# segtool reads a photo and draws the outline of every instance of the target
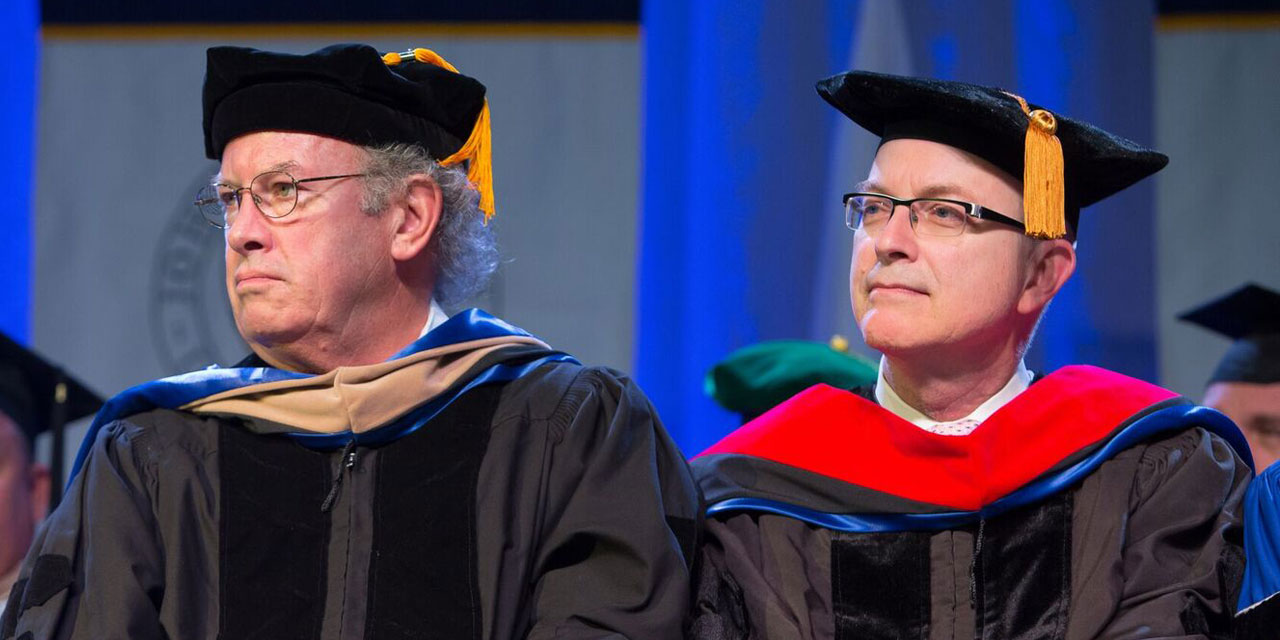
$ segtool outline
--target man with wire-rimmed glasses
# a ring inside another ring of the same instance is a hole
[[[1028,371],[1022,359],[1043,311],[1074,271],[1079,211],[1161,169],[1168,158],[1094,127],[1050,112],[1003,91],[955,82],[851,72],[818,83],[819,94],[856,123],[882,139],[867,176],[839,200],[854,244],[849,287],[855,318],[866,344],[882,353],[876,385],[848,390],[816,385],[743,427],[694,459],[694,470],[708,503],[694,630],[695,638],[999,638],[1228,637],[1242,568],[1239,505],[1251,473],[1249,453],[1239,432],[1226,417],[1150,384],[1094,367],[1070,366],[1042,376]]]
[[[489,109],[484,87],[426,48],[381,55],[365,45],[337,45],[303,56],[221,46],[210,50],[204,90],[204,146],[220,170],[194,198],[198,215],[225,235],[225,282],[237,327],[253,354],[232,368],[199,371],[135,387],[110,401],[97,418],[77,462],[68,497],[36,539],[7,610],[0,638],[495,638],[675,638],[685,618],[698,499],[687,466],[641,391],[620,372],[581,364],[535,337],[478,309],[456,310],[483,288],[496,266]]]

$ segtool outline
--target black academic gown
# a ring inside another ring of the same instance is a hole
[[[162,408],[133,412],[102,424],[64,501],[43,527],[23,568],[0,637],[110,640],[281,639],[677,638],[687,610],[689,569],[698,503],[687,465],[636,385],[616,371],[588,367],[528,345],[492,350],[435,396],[407,400],[402,417],[353,439],[350,433],[325,435],[255,415]],[[345,406],[346,411],[383,410],[377,403],[405,401],[375,394],[370,407]],[[229,390],[237,394],[293,379],[279,371],[275,381]],[[468,356],[466,350],[438,359],[442,368]],[[261,369],[244,368],[239,375],[262,378]],[[458,328],[447,323],[429,336]]]
[[[1241,434],[1219,413],[1194,406],[1162,389],[1099,369],[1071,366],[1039,380],[966,437],[930,435],[855,394],[820,386],[804,392],[731,435],[692,462],[709,506],[701,552],[692,637],[702,639],[1181,638],[1228,637],[1241,571],[1240,503],[1251,473]]]

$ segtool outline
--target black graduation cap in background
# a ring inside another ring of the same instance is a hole
[[[1223,296],[1183,313],[1179,318],[1233,339],[1233,343],[1215,370],[1209,382],[1242,382],[1264,384],[1280,382],[1280,294],[1254,283],[1249,283]]]
[[[26,437],[29,454],[36,438],[43,431],[52,431],[53,441],[51,465],[53,481],[51,500],[55,505],[61,494],[62,462],[64,444],[62,429],[67,422],[95,413],[102,406],[102,400],[85,386],[39,355],[0,332],[0,410],[16,423]]]
[[[1007,91],[965,83],[852,70],[817,82],[817,93],[861,127],[887,141],[904,138],[929,140],[952,146],[981,157],[1023,182],[1027,234],[1041,237],[1073,236],[1078,227],[1079,210],[1126,188],[1166,166],[1168,157],[1084,122],[1051,113]]]

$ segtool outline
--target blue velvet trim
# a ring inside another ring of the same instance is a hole
[[[312,375],[264,367],[248,368],[219,368],[215,366],[208,369],[186,373],[138,385],[122,392],[108,401],[96,415],[81,445],[67,481],[67,488],[82,466],[101,428],[108,423],[131,415],[158,408],[176,408],[205,397],[253,385],[307,378]],[[508,336],[533,337],[529,333],[481,310],[473,308],[460,312],[392,356],[392,360],[437,347],[469,341]],[[411,412],[412,420],[402,420],[393,425],[360,435],[356,442],[373,444],[390,441],[414,431],[451,402],[454,397],[478,384],[513,380],[548,362],[578,362],[567,354],[555,353],[517,367],[499,364],[486,370],[469,383],[446,398],[438,398]],[[333,438],[341,438],[339,447],[352,438],[349,434],[317,434],[317,445],[300,438],[309,447],[328,449]],[[385,436],[377,435],[385,429],[393,429]],[[297,437],[311,434],[288,434]]]
[[[1090,455],[1052,475],[1033,482],[995,501],[979,510],[932,513],[877,514],[838,514],[822,512],[775,500],[747,497],[729,498],[710,505],[707,510],[708,517],[739,511],[763,512],[789,517],[832,530],[861,533],[921,530],[940,530],[996,516],[1010,510],[1042,500],[1061,491],[1082,480],[1114,455],[1156,434],[1192,426],[1200,426],[1224,439],[1249,466],[1253,465],[1251,455],[1241,432],[1226,416],[1212,409],[1191,405],[1174,405],[1154,411],[1133,421]]]
[[[1246,560],[1245,573],[1237,610],[1242,611],[1270,597],[1280,597],[1280,464],[1274,464],[1262,472],[1250,485],[1245,496],[1244,525]]]
[[[429,349],[467,341],[510,336],[535,337],[530,333],[506,322],[480,309],[470,308],[450,317],[440,325],[404,348],[388,360],[393,360]]]

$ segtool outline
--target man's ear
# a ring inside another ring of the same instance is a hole
[[[31,504],[33,521],[39,523],[46,517],[50,503],[51,481],[50,469],[42,463],[32,462],[29,468],[29,477],[31,489]]]
[[[443,203],[442,192],[437,182],[425,174],[415,174],[409,177],[403,200],[398,205],[396,227],[393,231],[392,257],[399,262],[411,261],[425,254],[430,241],[441,219]]]
[[[1076,254],[1073,244],[1066,239],[1038,240],[1032,248],[1026,282],[1018,304],[1018,312],[1025,314],[1039,314],[1073,274],[1076,261]]]

